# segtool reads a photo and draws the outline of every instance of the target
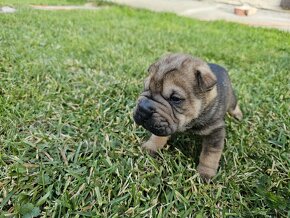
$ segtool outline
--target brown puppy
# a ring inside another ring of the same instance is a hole
[[[184,54],[171,54],[163,57],[149,67],[149,75],[144,84],[144,90],[139,97],[137,106],[134,112],[134,119],[137,124],[142,126],[153,133],[149,140],[142,146],[153,153],[165,146],[171,134],[182,131],[189,130],[196,134],[201,135],[203,139],[202,144],[202,150],[198,167],[198,171],[203,178],[208,180],[216,174],[218,167],[224,144],[225,136],[225,124],[224,119],[226,112],[238,119],[242,119],[242,113],[240,110],[226,70],[221,66],[214,64],[209,64],[197,58]]]

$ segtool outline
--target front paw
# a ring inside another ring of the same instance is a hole
[[[147,152],[147,153],[153,157],[155,157],[157,153],[157,149],[155,145],[153,144],[151,144],[153,143],[149,141],[144,143],[141,145],[141,148]]]
[[[202,164],[199,164],[197,168],[198,171],[202,179],[206,182],[210,182],[213,176],[214,177],[216,174],[217,170],[206,166]]]
[[[157,150],[156,146],[149,141],[146,142],[141,145],[141,147],[142,149],[148,152],[151,156],[155,156],[157,152]]]
[[[149,140],[142,145],[142,148],[148,151],[149,153],[149,154],[153,155],[157,153],[157,150],[161,149],[166,145],[167,141],[169,138],[169,136],[161,137],[162,136],[157,136],[153,134],[152,134]]]

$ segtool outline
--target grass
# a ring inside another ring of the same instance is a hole
[[[90,1],[84,0],[0,0],[0,5],[4,5],[19,6],[27,6],[31,4],[40,5],[75,5],[73,4],[80,5],[86,3]],[[102,1],[100,0],[92,0],[90,2],[94,1],[95,2]]]
[[[131,9],[124,7],[113,6],[100,11],[38,11],[21,6],[16,14],[0,15],[0,198],[0,217],[212,217],[290,217],[290,180],[289,115],[290,54],[289,33],[251,27],[225,22],[203,22],[180,17],[170,14]],[[161,55],[168,52],[186,52],[225,66],[229,69],[234,86],[237,91],[245,117],[243,121],[239,123],[227,117],[227,140],[219,171],[212,184],[202,184],[196,170],[200,144],[196,137],[189,134],[180,134],[170,142],[171,146],[161,152],[159,158],[153,158],[142,152],[139,146],[149,135],[145,130],[135,125],[132,119],[132,112],[137,97],[142,88],[142,80],[146,75],[147,66]]]

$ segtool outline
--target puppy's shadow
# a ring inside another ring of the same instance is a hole
[[[199,156],[201,151],[201,137],[196,135],[195,135],[189,131],[189,132],[180,133],[172,135],[172,136],[168,142],[168,143],[170,146],[168,150],[173,153],[174,152],[176,152],[175,149],[176,148],[182,152],[186,157],[191,158],[194,160],[195,164],[198,164],[199,160]]]

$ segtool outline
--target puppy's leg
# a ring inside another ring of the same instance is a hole
[[[199,164],[197,168],[199,173],[204,180],[208,181],[214,176],[215,176],[219,165],[219,161],[221,157],[222,151],[224,146],[225,134],[225,129],[224,127],[216,130],[209,135],[203,137],[202,146],[202,150],[199,161]]]
[[[169,136],[161,137],[162,136],[157,136],[153,134],[152,134],[149,140],[142,145],[142,149],[143,148],[147,150],[151,153],[155,153],[158,149],[162,149],[166,144],[169,138]]]

